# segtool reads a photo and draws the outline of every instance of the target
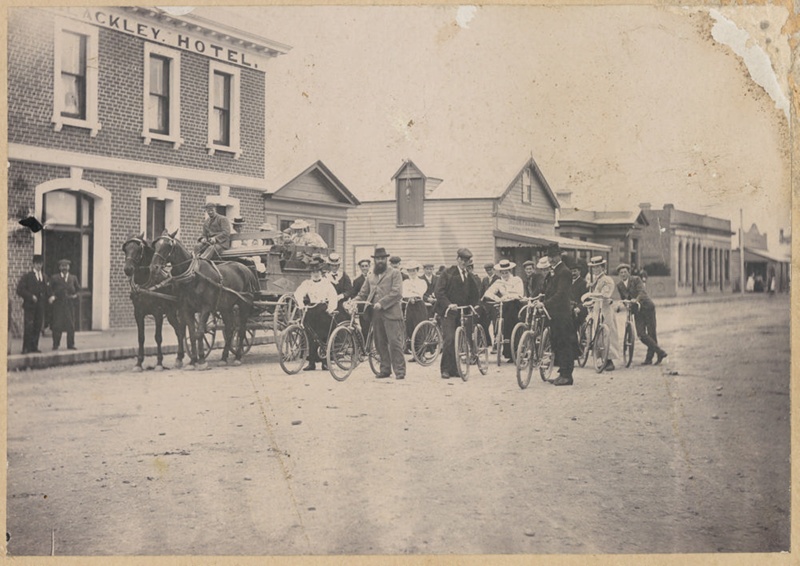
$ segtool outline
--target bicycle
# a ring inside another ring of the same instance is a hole
[[[533,306],[535,302],[541,300],[545,294],[540,294],[535,297],[525,297],[522,301],[526,303],[521,308],[518,315],[519,321],[512,330],[510,339],[511,345],[512,360],[516,365],[517,357],[517,352],[522,335],[525,331],[533,329],[533,317],[534,311]]]
[[[504,336],[504,326],[503,307],[504,303],[513,300],[521,300],[519,299],[501,299],[499,300],[491,300],[492,307],[496,309],[497,313],[493,327],[493,331],[494,335],[492,343],[492,351],[496,353],[496,360],[497,366],[501,366],[502,362],[504,348],[506,344],[513,344],[513,340],[507,340]],[[515,357],[513,351],[511,356],[513,362]],[[509,348],[513,350],[513,346]],[[513,338],[513,329],[512,336]]]
[[[415,328],[412,334],[411,341],[411,348],[413,357],[420,366],[428,366],[434,363],[442,351],[443,337],[440,325],[440,320],[438,315],[434,313],[433,317],[419,323]]]
[[[635,302],[637,301],[627,300],[620,301],[624,304],[627,310],[624,335],[624,339],[622,345],[623,360],[626,368],[630,366],[632,362],[636,337],[633,308],[631,308],[633,304],[639,305]]]
[[[344,381],[361,362],[368,358],[371,369],[376,376],[380,373],[380,358],[374,343],[373,328],[371,324],[365,341],[360,326],[360,317],[364,314],[365,308],[371,304],[367,301],[350,301],[353,306],[350,313],[350,318],[337,324],[329,338],[326,351],[328,369],[334,379],[338,381]]]
[[[445,317],[450,310],[458,310],[460,314],[460,324],[455,328],[454,345],[457,370],[463,381],[468,381],[469,365],[477,365],[481,374],[485,376],[488,371],[488,344],[484,330],[475,320],[477,312],[474,306],[470,305],[462,306],[452,304],[445,310]],[[473,328],[472,339],[468,338],[467,322],[471,322]]]
[[[521,389],[525,389],[529,385],[534,369],[538,369],[542,380],[548,381],[552,373],[554,361],[548,321],[551,317],[541,302],[536,298],[527,307],[533,311],[532,315],[531,328],[523,333],[519,343],[516,361],[516,370],[517,382]]]
[[[310,351],[310,346],[307,331],[312,335],[312,339],[318,349],[320,359],[326,359],[326,347],[311,328],[306,328],[304,324],[306,315],[309,310],[324,303],[316,303],[298,307],[301,312],[299,320],[291,324],[284,330],[278,343],[279,361],[280,366],[287,374],[292,375],[298,373],[303,367]],[[334,328],[335,317],[331,317],[329,332]]]
[[[591,309],[591,319],[594,323],[591,328],[590,333],[593,334],[587,344],[587,349],[584,356],[588,357],[588,352],[591,351],[596,372],[601,373],[605,370],[609,360],[610,348],[610,331],[607,325],[604,321],[604,316],[598,303],[606,299],[602,296],[591,296],[591,294],[584,302],[584,306]]]

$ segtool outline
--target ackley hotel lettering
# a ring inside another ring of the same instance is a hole
[[[266,58],[260,57],[256,54],[216,43],[208,38],[201,37],[182,31],[175,30],[138,19],[127,13],[119,14],[108,9],[84,8],[69,8],[61,12],[66,12],[69,16],[114,30],[136,36],[143,39],[206,56],[221,61],[244,67],[256,69],[263,68]]]

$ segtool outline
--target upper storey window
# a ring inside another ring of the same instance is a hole
[[[55,126],[55,131],[61,131],[64,125],[87,129],[93,138],[101,128],[98,118],[98,30],[93,26],[57,17],[54,38],[54,103],[52,121]]]

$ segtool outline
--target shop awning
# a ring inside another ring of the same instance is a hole
[[[524,235],[497,230],[493,230],[496,247],[518,247],[522,246],[545,247],[552,243],[557,243],[563,250],[580,250],[593,251],[603,253],[611,253],[611,247],[606,245],[599,244],[557,236],[534,236]]]

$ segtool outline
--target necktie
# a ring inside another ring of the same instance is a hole
[[[465,273],[463,269],[460,269],[460,273],[462,282],[466,281],[465,280]]]

